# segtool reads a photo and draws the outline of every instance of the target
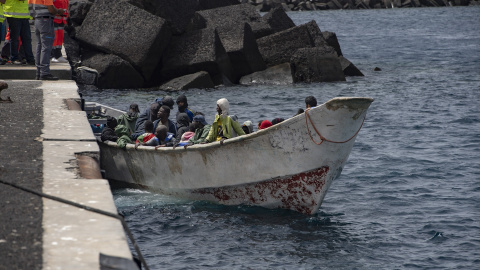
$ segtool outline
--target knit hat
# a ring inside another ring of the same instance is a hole
[[[260,128],[261,129],[265,129],[272,126],[272,124],[269,120],[265,120],[261,123]]]

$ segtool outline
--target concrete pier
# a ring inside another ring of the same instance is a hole
[[[13,102],[0,102],[0,180],[71,201],[115,214],[117,210],[114,204],[108,181],[104,179],[88,179],[83,176],[78,160],[84,157],[94,162],[99,155],[99,148],[92,133],[85,112],[68,109],[67,100],[79,100],[76,83],[70,80],[50,81],[22,80],[6,80],[9,87],[1,92],[1,98],[10,97]],[[0,182],[0,269],[100,269],[100,254],[133,260],[125,234],[120,220],[35,195]],[[3,70],[0,66],[0,80],[5,79]],[[93,166],[89,166],[90,170],[98,170]]]

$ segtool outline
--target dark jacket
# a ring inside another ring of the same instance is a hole
[[[115,133],[114,129],[111,128],[107,126],[102,130],[101,137],[101,141],[103,142],[108,140],[109,141],[116,142],[118,138],[117,134]]]
[[[181,141],[181,137],[185,132],[189,131],[189,126],[190,122],[189,117],[186,113],[179,113],[177,116],[177,130],[176,139],[179,143]]]

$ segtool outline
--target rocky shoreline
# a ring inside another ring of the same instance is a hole
[[[297,0],[244,0],[243,2],[251,4],[257,7],[260,12],[267,12],[276,7],[281,7],[286,11],[297,11],[320,10],[351,9],[363,9],[398,8],[430,7],[455,6],[461,6],[480,5],[480,0],[311,0],[307,1]]]

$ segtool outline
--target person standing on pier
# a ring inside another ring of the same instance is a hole
[[[27,3],[26,0],[6,0],[3,6],[4,15],[6,18],[9,26],[10,32],[10,38],[11,42],[10,51],[10,55],[11,63],[16,64],[23,64],[19,58],[19,36],[21,39],[22,43],[24,46],[26,61],[27,65],[34,65],[35,63],[34,54],[33,56],[31,41],[32,43],[29,21],[30,18],[28,1]]]
[[[35,20],[35,32],[37,39],[37,45],[36,58],[35,62],[37,67],[37,74],[36,79],[45,80],[57,80],[59,79],[50,73],[50,57],[55,36],[54,29],[54,24],[53,20],[55,15],[63,15],[66,10],[54,8],[53,0],[28,0],[30,14]]]

